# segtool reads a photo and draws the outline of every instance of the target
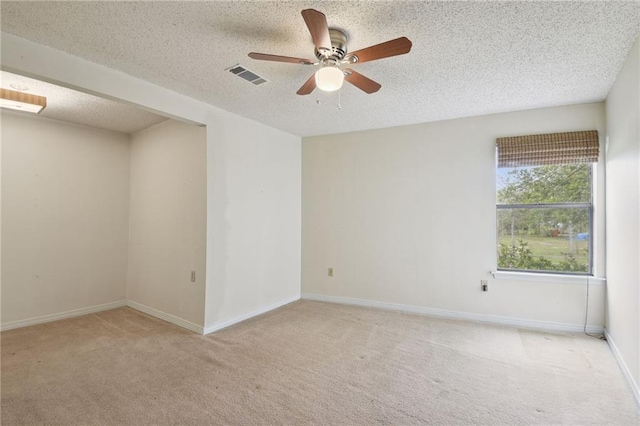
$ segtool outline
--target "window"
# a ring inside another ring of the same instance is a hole
[[[592,165],[598,158],[598,135],[596,131],[566,133],[502,138],[497,139],[497,238],[498,270],[582,274],[592,274],[593,207],[592,202]]]

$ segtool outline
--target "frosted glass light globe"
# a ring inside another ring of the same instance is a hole
[[[344,81],[344,74],[339,68],[331,66],[325,66],[317,71],[315,75],[316,86],[321,90],[329,92],[334,91],[340,89]]]

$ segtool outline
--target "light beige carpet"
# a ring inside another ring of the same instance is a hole
[[[1,417],[3,426],[40,424],[57,425],[225,424],[230,425],[369,425],[378,424],[403,425],[528,425],[639,425],[640,417],[631,392],[605,342],[587,336],[546,333],[428,317],[397,312],[305,301],[300,301],[206,337],[202,337],[128,308],[124,308],[2,333]]]

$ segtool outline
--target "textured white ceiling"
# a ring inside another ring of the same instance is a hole
[[[1,2],[1,30],[118,70],[297,135],[306,136],[384,127],[510,111],[604,100],[636,37],[640,34],[640,1],[552,2],[323,2],[292,1],[288,2],[234,1],[220,2]],[[337,109],[338,95],[316,91],[307,97],[295,93],[313,72],[312,67],[250,60],[246,54],[252,51],[313,59],[313,43],[299,11],[312,7],[326,14],[329,25],[346,30],[350,38],[348,48],[352,51],[405,35],[413,42],[413,50],[407,55],[356,65],[355,70],[382,84],[381,91],[369,96],[347,83],[341,91],[342,110]],[[237,62],[270,81],[256,87],[224,70]]]
[[[27,93],[47,97],[47,106],[39,115],[45,117],[99,128],[127,133],[132,133],[144,129],[167,119],[159,115],[144,111],[136,107],[109,100],[37,80],[3,71],[0,71],[0,87],[15,90],[12,84],[29,88]]]

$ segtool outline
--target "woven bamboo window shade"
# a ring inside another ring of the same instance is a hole
[[[599,144],[598,131],[584,131],[508,137],[500,138],[496,140],[499,168],[533,166],[559,164],[594,163],[598,161],[599,151]]]

